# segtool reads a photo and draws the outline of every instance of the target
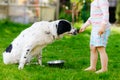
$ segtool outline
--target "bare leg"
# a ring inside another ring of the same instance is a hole
[[[90,59],[90,67],[86,68],[85,71],[96,71],[96,65],[98,57],[98,55],[96,47],[92,46],[90,46],[90,54],[91,52]]]
[[[100,73],[105,72],[107,71],[108,59],[107,53],[106,52],[105,47],[97,47],[98,50],[100,54],[101,65],[101,69],[97,71],[96,72],[96,73]]]

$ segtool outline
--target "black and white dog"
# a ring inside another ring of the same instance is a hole
[[[77,32],[77,30],[72,27],[70,23],[71,22],[69,22],[65,20],[57,20],[55,21],[50,22],[44,21],[34,23],[34,24],[30,27],[21,32],[19,36],[13,40],[13,42],[7,47],[5,52],[3,54],[3,61],[6,65],[7,64],[19,63],[18,69],[23,69],[25,64],[31,62],[29,61],[33,58],[31,57],[37,57],[38,61],[38,64],[42,65],[42,50],[47,44],[51,43],[57,39],[58,39],[66,33],[72,34],[76,34]]]

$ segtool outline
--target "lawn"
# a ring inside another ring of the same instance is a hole
[[[112,27],[111,31],[111,35],[110,35],[107,47],[107,51],[109,59],[109,67],[108,65],[109,70],[108,72],[100,74],[96,74],[93,72],[87,72],[83,71],[85,68],[89,66],[89,54],[90,56],[89,49],[89,48],[90,28],[86,28],[88,29],[84,32],[75,36],[67,36],[63,37],[63,39],[58,40],[53,43],[48,45],[43,51],[43,63],[45,66],[46,67],[42,67],[38,65],[33,64],[29,65],[25,65],[24,69],[22,70],[18,70],[18,64],[7,65],[3,64],[2,57],[2,53],[5,49],[16,36],[24,29],[30,26],[30,24],[22,24],[14,23],[6,21],[0,21],[0,80],[120,80],[120,27]],[[65,60],[65,63],[63,67],[62,68],[56,67],[50,67],[47,65],[47,61],[52,60],[57,60],[60,59]],[[100,60],[98,60],[97,69],[100,69]],[[80,24],[78,23],[74,25],[75,27],[79,27]],[[35,60],[35,59],[31,61],[34,62]]]

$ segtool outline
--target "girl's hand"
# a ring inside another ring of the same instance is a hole
[[[105,26],[107,25],[103,24],[102,25],[99,30],[98,32],[98,36],[99,34],[101,36],[105,31]]]
[[[91,24],[90,21],[90,17],[83,25],[80,29],[79,32],[84,32],[86,28],[87,27]]]
[[[80,29],[79,32],[84,32],[86,28],[87,27],[83,25]]]

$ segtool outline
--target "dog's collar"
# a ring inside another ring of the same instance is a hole
[[[57,39],[58,35],[57,34],[58,25],[57,25],[57,22],[52,23],[53,26],[55,26],[56,29],[56,34],[53,34],[52,32],[50,32],[52,34],[53,40]],[[48,28],[50,28],[48,27]],[[50,30],[50,29],[49,30]]]
[[[55,23],[56,29],[57,30],[58,29],[58,25],[56,24]]]
[[[44,32],[48,35],[52,35],[52,36],[55,41],[56,38],[54,34],[53,36],[51,32],[49,32],[46,31]]]
[[[56,38],[54,34],[53,36],[51,32],[49,32],[46,31],[44,32],[48,35],[52,35],[52,36],[55,41]]]

